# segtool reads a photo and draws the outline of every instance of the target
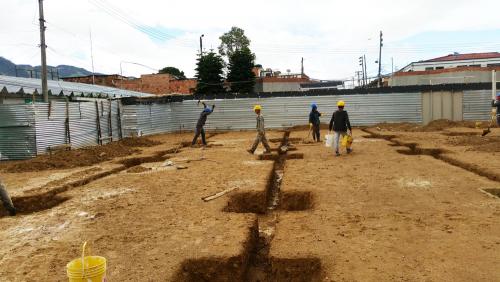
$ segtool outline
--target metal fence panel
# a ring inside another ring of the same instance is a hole
[[[36,156],[36,135],[34,113],[34,107],[31,105],[0,105],[0,160],[17,160],[31,158]]]
[[[491,94],[491,90],[479,90],[475,91],[464,91],[463,98],[463,120],[490,120],[491,116],[491,103],[492,99]]]
[[[73,148],[79,148],[89,146],[93,146],[98,145],[97,128],[97,117],[96,112],[95,103],[91,102],[83,102],[78,104],[78,114],[72,113],[70,115],[70,120],[69,125],[71,137],[71,143]]]
[[[66,140],[66,126],[65,122],[66,118],[66,103],[55,102],[53,103],[40,103],[35,105],[35,117],[36,139],[37,154],[42,154],[46,153],[49,147],[65,144],[69,141]]]

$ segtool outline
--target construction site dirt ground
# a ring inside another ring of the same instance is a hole
[[[190,148],[192,133],[155,135],[141,138],[149,141],[124,143],[126,154],[116,154],[111,151],[93,152],[85,166],[76,166],[68,160],[60,164],[57,158],[42,160],[55,163],[47,166],[24,161],[0,163],[0,176],[20,209],[19,216],[9,217],[5,211],[0,211],[0,276],[2,281],[66,281],[66,263],[80,256],[83,242],[88,241],[91,253],[107,258],[107,281],[500,281],[500,199],[494,195],[500,195],[500,129],[495,128],[487,137],[480,137],[482,130],[458,125],[432,130],[416,130],[401,126],[381,125],[354,131],[353,153],[335,157],[332,150],[321,143],[310,143],[307,130],[271,131],[267,133],[273,151],[271,156],[261,156],[262,148],[253,156],[247,153],[256,132],[231,132],[210,134],[208,148]],[[201,199],[212,194],[216,196],[207,202]]]

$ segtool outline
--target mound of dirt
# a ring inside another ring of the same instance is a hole
[[[471,121],[452,121],[445,119],[439,119],[441,120],[436,120],[431,122],[425,126],[421,127],[419,131],[427,132],[432,131],[441,131],[448,128],[458,127],[475,128],[475,122]]]
[[[413,131],[421,127],[422,126],[414,123],[380,123],[373,126],[375,127],[382,130],[391,131],[402,131],[404,132]]]
[[[448,139],[448,143],[455,146],[466,146],[472,148],[470,149],[476,151],[491,152],[500,152],[500,136],[484,136],[486,137],[478,136],[456,136]]]
[[[123,144],[124,146],[133,147],[150,147],[158,145],[162,144],[160,143],[162,142],[151,140],[152,139],[142,138],[133,137],[131,138],[123,138],[125,139],[119,141],[119,143]]]
[[[441,119],[439,120],[435,120],[424,126],[418,124],[412,123],[381,123],[374,126],[383,130],[391,131],[414,132],[428,132],[443,131],[441,130],[457,127],[476,128],[476,122],[472,121],[452,121],[445,119]],[[483,122],[480,126],[480,128],[486,128],[487,124]]]
[[[0,164],[0,170],[10,173],[40,171],[54,169],[66,169],[93,165],[102,162],[110,160],[114,158],[126,156],[140,152],[136,147],[148,147],[160,144],[160,142],[150,140],[146,138],[126,138],[120,141],[100,146],[95,146],[68,151],[63,151],[50,155],[41,155],[33,159],[21,161],[14,161]]]

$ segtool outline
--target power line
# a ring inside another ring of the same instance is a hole
[[[105,1],[101,0],[89,0],[89,2],[102,11],[112,17],[145,34],[149,36],[154,39],[161,41],[174,40],[174,39],[178,41],[177,43],[182,43],[176,45],[187,47],[194,47],[194,41],[189,41],[177,39],[176,37],[165,32],[161,31],[156,28],[141,24],[136,20],[130,16]]]

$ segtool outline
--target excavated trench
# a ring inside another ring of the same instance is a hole
[[[479,136],[483,133],[479,132],[443,132],[442,135],[453,137],[462,136]]]
[[[500,198],[500,188],[492,188],[488,189],[481,189],[485,192],[495,197]]]
[[[153,156],[139,157],[125,159],[119,162],[122,166],[96,174],[53,188],[46,192],[33,195],[16,197],[12,197],[12,201],[19,214],[30,214],[50,209],[59,205],[70,199],[70,197],[65,197],[58,195],[69,190],[80,187],[113,174],[115,174],[131,168],[136,167],[144,163],[165,161],[170,158],[170,155],[180,152],[186,145],[182,143],[179,145],[170,149],[157,152]],[[6,216],[7,212],[3,209],[0,209],[0,217]],[[214,134],[209,137],[215,136]]]
[[[398,153],[406,155],[424,155],[433,157],[438,160],[440,160],[448,164],[458,167],[475,174],[489,179],[495,181],[500,181],[500,179],[497,174],[486,171],[482,168],[474,164],[465,163],[450,157],[446,154],[448,151],[442,149],[436,148],[419,148],[417,143],[406,143],[396,139],[399,136],[395,135],[385,135],[376,133],[371,131],[367,129],[361,129],[366,133],[371,135],[364,137],[369,138],[382,139],[391,142],[390,146],[400,147],[404,147],[409,148],[404,150],[396,150]]]
[[[265,192],[245,192],[232,195],[224,209],[225,212],[246,213],[257,213],[257,220],[254,226],[250,231],[250,236],[244,247],[244,252],[241,256],[228,258],[210,258],[184,261],[174,281],[239,281],[252,282],[291,281],[319,281],[321,274],[321,261],[316,258],[285,259],[270,257],[269,252],[279,218],[279,211],[301,211],[313,208],[313,196],[311,192],[293,191],[282,192],[281,188],[286,160],[291,156],[287,154],[289,148],[290,132],[286,131],[280,142],[278,154],[273,156],[274,163]],[[303,158],[303,154],[294,154],[294,158]]]

